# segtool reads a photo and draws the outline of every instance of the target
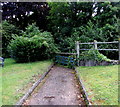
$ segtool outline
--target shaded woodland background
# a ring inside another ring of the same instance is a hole
[[[3,2],[5,3],[1,3],[2,9],[2,22],[0,26],[2,26],[2,30],[1,28],[2,34],[2,56],[4,57],[8,57],[12,56],[13,57],[17,60],[18,57],[22,56],[22,58],[28,56],[26,60],[26,61],[30,61],[37,58],[37,59],[41,60],[41,56],[43,58],[51,58],[51,55],[58,51],[65,52],[76,52],[71,49],[75,49],[75,41],[86,42],[93,42],[93,40],[101,41],[117,41],[120,33],[120,2],[63,2],[55,2],[19,2]],[[100,51],[109,58],[114,59],[118,59],[118,54],[117,52],[105,51]],[[118,48],[118,45],[101,45],[98,47],[103,48]],[[81,49],[83,47],[88,48],[92,48],[92,46],[80,46]],[[41,52],[41,55],[38,56],[36,55]],[[18,58],[18,62],[21,60],[22,62],[22,59],[19,60]]]

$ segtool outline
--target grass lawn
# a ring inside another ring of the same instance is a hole
[[[2,105],[12,105],[16,104],[16,103],[24,94],[32,85],[35,81],[36,82],[43,73],[47,71],[48,66],[50,66],[51,62],[52,61],[41,61],[29,63],[15,63],[15,61],[11,59],[5,59],[5,65],[2,70]],[[0,76],[1,78],[1,74]],[[0,89],[1,91],[1,87]]]
[[[0,106],[2,105],[2,72],[1,71],[2,71],[0,66]]]
[[[79,74],[88,94],[88,96],[93,106],[94,105],[118,105],[118,65],[113,65],[111,66],[102,66],[86,67],[78,67],[77,69],[79,72]]]

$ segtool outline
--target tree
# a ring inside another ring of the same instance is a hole
[[[93,17],[95,21],[96,24],[96,22],[100,24],[98,25],[102,27],[106,24],[108,24],[112,25],[116,23],[118,17],[119,19],[120,17],[120,15],[118,14],[120,11],[120,7],[119,9],[120,3],[120,2],[116,3],[112,2],[105,2],[101,3],[101,1],[99,4],[99,2],[95,4],[96,13],[95,11],[96,14],[95,17]]]
[[[16,24],[16,27],[17,25],[20,29],[24,29],[28,24],[28,23],[32,24],[30,23],[36,22],[37,26],[39,26],[40,29],[46,30],[47,22],[46,16],[48,15],[49,8],[47,3],[43,2],[5,2],[1,4],[3,5],[2,8],[3,12],[2,13],[2,19],[5,20],[9,20],[12,24]]]
[[[74,28],[87,24],[88,21],[91,20],[92,20],[92,16],[94,8],[93,9],[93,4],[95,3],[91,2],[87,2],[89,3],[83,2],[68,2],[60,3],[56,2],[58,3],[49,3],[50,8],[49,17],[48,15],[49,23],[49,31],[52,31],[53,34],[56,42],[62,50],[63,51],[69,51],[67,50],[63,50],[68,47],[69,47],[69,46],[68,42],[65,42],[65,40],[67,37],[71,37],[71,35],[73,28]]]

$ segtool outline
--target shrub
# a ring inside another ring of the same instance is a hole
[[[104,61],[110,61],[110,59],[109,59],[98,51],[99,50],[88,50],[90,51],[85,51],[80,54],[80,60],[86,61],[87,60],[94,60],[99,62]]]
[[[1,29],[2,35],[2,56],[5,57],[9,57],[9,54],[7,50],[7,47],[10,42],[12,38],[12,34],[20,34],[21,32],[15,25],[11,24],[7,21],[3,21],[1,27],[2,25],[2,31]]]
[[[30,25],[29,25],[26,27],[24,32],[23,33],[24,38],[25,37],[30,37],[28,38],[35,36],[36,35],[40,35],[40,31],[38,27],[37,27],[35,23],[34,23]]]
[[[18,62],[27,62],[41,60],[47,59],[53,57],[54,53],[58,50],[55,44],[54,43],[53,37],[52,37],[51,33],[47,32],[42,32],[44,33],[40,33],[40,35],[36,35],[30,38],[28,37],[18,36],[16,35],[9,45],[8,48],[9,51],[11,55],[11,57],[15,59],[17,63]]]

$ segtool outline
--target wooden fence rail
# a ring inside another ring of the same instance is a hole
[[[119,51],[119,49],[97,49],[97,50],[101,50],[112,51]],[[78,49],[81,50],[94,50],[96,49]]]
[[[77,48],[76,47],[77,51],[81,50],[91,50],[98,49],[96,50],[101,50],[114,51],[119,51],[119,49],[99,49],[97,46],[97,44],[114,44],[112,43],[116,44],[117,43],[118,45],[119,41],[107,42],[97,42],[95,39],[94,42],[84,43],[79,43],[78,41],[76,42]],[[94,45],[94,49],[84,49],[80,49],[79,46],[81,44],[87,44],[85,45],[89,44],[87,45],[92,44]],[[79,49],[78,50],[78,48],[79,48]],[[78,53],[79,52],[77,52],[77,53]]]
[[[119,41],[107,42],[97,42],[95,39],[94,42],[83,43],[79,43],[79,41],[76,42],[76,48],[77,58],[79,59],[80,51],[81,50],[99,50],[103,51],[101,50],[106,51],[119,51],[119,62],[120,60],[120,39],[119,37]],[[97,45],[98,44],[119,44],[119,49],[99,49]],[[83,45],[81,44],[89,45],[93,45],[95,47],[92,49],[80,49],[80,45]],[[79,65],[79,60],[78,61],[78,67]]]
[[[108,44],[119,43],[118,41],[108,42],[97,42],[96,40],[96,44]],[[87,43],[78,43],[81,44],[94,44],[94,42],[89,42]]]

